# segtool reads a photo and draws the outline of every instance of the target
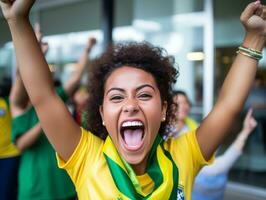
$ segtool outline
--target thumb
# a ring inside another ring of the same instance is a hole
[[[253,118],[252,117],[252,122],[251,123],[253,128],[255,128],[257,125],[257,121]]]
[[[254,109],[250,108],[249,109],[246,115],[244,120],[244,124],[247,124],[249,120],[250,120],[252,116],[253,110]]]
[[[253,108],[249,108],[247,115],[248,119],[249,118],[252,116],[253,112]]]

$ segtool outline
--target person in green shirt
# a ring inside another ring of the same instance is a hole
[[[76,194],[75,189],[73,184],[66,172],[58,168],[54,150],[44,134],[35,111],[30,102],[23,84],[21,80],[19,71],[17,71],[16,81],[13,87],[11,109],[13,114],[12,127],[13,125],[12,134],[12,139],[20,151],[22,152],[18,178],[19,185],[18,190],[18,200],[27,200],[29,199],[34,200],[44,199],[46,200],[65,199],[76,199]],[[90,38],[80,59],[76,65],[76,71],[64,85],[55,89],[57,94],[65,103],[79,84],[82,74],[88,63],[88,54],[93,46],[94,44]],[[42,48],[44,54],[47,52],[48,48],[47,44],[43,43],[41,39],[41,33],[37,29],[36,34]],[[24,102],[19,100],[24,96]],[[25,96],[29,100],[25,102]]]

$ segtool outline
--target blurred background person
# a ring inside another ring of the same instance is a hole
[[[11,141],[11,114],[9,104],[9,94],[11,86],[11,79],[4,78],[0,84],[0,200],[17,200],[17,178],[20,154],[19,150],[15,146]]]
[[[249,109],[244,120],[243,124],[242,129],[237,136],[237,137],[224,153],[221,155],[217,156],[213,164],[203,167],[199,173],[196,177],[192,193],[192,200],[221,200],[224,198],[224,194],[228,178],[228,174],[230,170],[238,158],[242,155],[243,149],[248,137],[252,132],[257,125],[257,122],[252,115],[252,109]]]
[[[266,78],[264,78],[259,72],[256,76],[253,86],[245,103],[244,108],[245,112],[250,107],[252,107],[254,111],[253,114],[258,124],[257,134],[252,135],[252,140],[251,138],[250,144],[247,144],[248,146],[253,145],[258,145],[260,142],[262,149],[261,147],[261,151],[265,151],[263,152],[266,153]]]
[[[86,120],[83,120],[87,118],[85,118],[86,112],[86,108],[89,96],[89,94],[86,87],[82,85],[76,90],[72,98],[72,103],[74,107],[73,114],[73,116],[77,123],[81,126],[86,126]]]
[[[171,126],[168,127],[168,137],[172,137],[176,138],[187,132],[191,130],[195,130],[198,126],[198,123],[193,119],[189,116],[191,108],[191,103],[186,93],[186,92],[179,90],[175,90],[173,93],[173,102],[175,103],[175,107],[176,113],[175,111],[175,116],[172,116]]]
[[[87,104],[87,101],[89,97],[89,94],[86,85],[86,84],[82,83],[78,85],[74,91],[69,102],[68,101],[68,106],[76,122],[81,126],[86,126],[86,120],[82,120],[85,119],[86,112],[85,114],[85,112]],[[97,42],[95,38],[92,37],[88,39],[85,49],[85,53],[84,57],[85,59],[86,55],[90,53],[92,48],[96,45],[96,41]],[[89,69],[91,63],[89,58],[86,62],[88,67]],[[89,74],[89,70],[88,68],[88,72]]]

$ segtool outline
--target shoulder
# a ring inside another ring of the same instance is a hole
[[[194,130],[198,127],[198,123],[193,119],[189,117],[186,117],[185,119],[185,123],[186,123],[190,130]]]
[[[70,157],[66,162],[61,159],[59,159],[60,161],[60,165],[58,165],[62,168],[68,168],[70,169],[76,167],[82,163],[92,163],[97,160],[102,151],[104,141],[98,137],[94,135],[89,131],[84,129],[85,128],[81,128],[82,132],[82,135],[78,144],[75,149],[73,153]]]
[[[211,160],[207,162],[204,158],[203,156],[196,137],[196,130],[193,130],[188,132],[177,138],[174,138],[169,140],[165,142],[164,146],[167,151],[169,151],[172,156],[173,156],[174,160],[178,160],[179,163],[181,159],[183,163],[189,163],[193,165],[197,170],[202,166],[206,164],[210,164],[208,163],[213,161]]]

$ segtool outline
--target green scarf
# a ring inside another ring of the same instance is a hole
[[[154,183],[154,188],[152,192],[146,196],[142,193],[141,187],[136,176],[136,175],[131,167],[126,161],[121,158],[114,145],[110,137],[108,136],[105,142],[103,150],[107,163],[113,179],[117,188],[120,192],[123,199],[130,199],[134,200],[139,199],[147,199],[151,200],[166,199],[175,200],[177,199],[178,179],[178,169],[171,157],[170,153],[163,148],[163,142],[162,138],[158,134],[155,140],[151,150],[147,161],[146,172],[150,176]]]

